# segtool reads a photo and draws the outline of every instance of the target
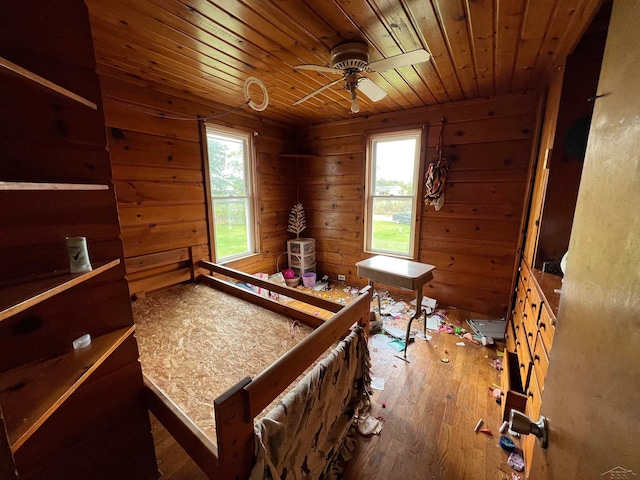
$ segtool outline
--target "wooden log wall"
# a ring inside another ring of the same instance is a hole
[[[443,154],[452,164],[446,186],[446,203],[439,212],[422,204],[421,213],[418,260],[435,265],[434,280],[427,285],[424,293],[440,303],[498,316],[506,315],[521,237],[523,212],[529,184],[532,149],[537,133],[539,94],[507,95],[373,116],[301,128],[298,138],[298,152],[311,156],[299,158],[299,196],[305,207],[308,227],[304,235],[317,239],[318,271],[334,278],[339,274],[345,274],[349,283],[364,284],[365,280],[357,276],[355,263],[370,256],[364,249],[365,163],[366,131],[428,124],[427,155],[422,161],[422,179],[427,165],[433,160],[441,119],[446,118]]]
[[[104,65],[99,65],[108,139],[118,203],[126,263],[126,272],[131,294],[138,294],[192,279],[196,260],[211,258],[203,157],[201,152],[200,121],[165,119],[161,115],[197,118],[225,113],[233,108],[212,102],[205,105],[187,92],[174,92],[162,87],[137,80],[123,81],[118,73]],[[288,213],[295,199],[295,170],[282,165],[277,154],[290,149],[287,144],[293,137],[294,129],[261,119],[248,106],[208,122],[255,133],[258,210],[260,235],[258,254],[228,265],[247,272],[275,272],[277,256],[286,249]]]

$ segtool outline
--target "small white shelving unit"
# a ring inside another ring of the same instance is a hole
[[[297,238],[292,240],[287,240],[288,263],[289,267],[295,272],[296,276],[300,276],[307,272],[316,272],[316,254],[315,239],[311,238]]]

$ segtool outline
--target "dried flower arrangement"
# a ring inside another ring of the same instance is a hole
[[[287,231],[296,234],[296,238],[300,238],[300,233],[306,228],[306,224],[305,215],[302,203],[298,203],[293,206],[291,211],[289,215],[289,221]]]

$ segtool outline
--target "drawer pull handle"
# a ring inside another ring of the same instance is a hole
[[[539,363],[540,359],[539,355],[537,355],[537,353],[534,357],[534,361],[538,361]]]
[[[544,322],[540,322],[539,328],[540,327],[542,329],[546,329],[546,324]]]
[[[531,306],[532,304],[532,309],[536,309],[537,307],[536,303],[532,303]]]

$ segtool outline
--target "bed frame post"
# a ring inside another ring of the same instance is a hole
[[[242,480],[249,477],[255,462],[255,440],[253,422],[248,415],[248,396],[244,390],[245,386],[252,382],[248,376],[215,400],[214,405],[217,434],[217,442],[220,473],[220,479],[235,479]]]

